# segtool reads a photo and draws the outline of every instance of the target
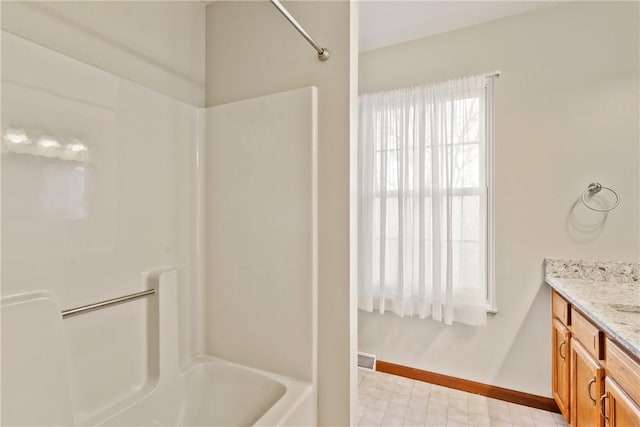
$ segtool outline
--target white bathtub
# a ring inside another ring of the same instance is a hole
[[[200,356],[174,381],[159,382],[156,387],[146,392],[146,396],[129,403],[125,407],[113,408],[100,416],[101,420],[88,420],[84,423],[102,426],[143,426],[160,425],[183,426],[301,426],[315,425],[314,396],[311,384],[271,373],[246,367],[209,356]]]
[[[86,419],[76,420],[77,424],[91,426],[218,426],[231,427],[254,426],[268,427],[281,426],[316,426],[316,393],[312,383],[248,367],[210,356],[196,356],[183,370],[179,366],[178,348],[177,285],[177,272],[173,269],[159,271],[149,276],[149,286],[157,289],[158,301],[158,370],[156,374],[151,373],[149,383],[128,399]]]
[[[0,299],[3,342],[9,344],[12,351],[2,353],[2,425],[59,426],[211,426],[239,427],[244,426],[312,426],[316,424],[316,393],[312,383],[248,367],[210,356],[199,356],[192,359],[185,368],[180,366],[178,349],[177,282],[177,270],[169,268],[148,274],[149,287],[156,290],[157,303],[150,305],[151,318],[157,318],[156,328],[149,328],[149,360],[147,381],[140,389],[122,390],[122,394],[115,394],[111,402],[90,413],[74,408],[67,366],[63,324],[60,307],[50,294],[37,292]],[[101,383],[94,383],[93,387],[102,387]]]

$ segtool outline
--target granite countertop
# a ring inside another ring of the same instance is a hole
[[[640,263],[601,262],[593,261],[545,259],[545,281],[572,304],[591,319],[598,327],[616,340],[619,344],[640,359]]]

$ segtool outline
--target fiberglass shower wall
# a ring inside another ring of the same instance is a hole
[[[206,266],[207,288],[206,312],[207,352],[215,356],[315,384],[317,374],[317,88],[309,87],[207,108],[206,185]]]
[[[178,266],[183,326],[188,327],[189,299],[193,281],[195,178],[194,164],[197,135],[197,108],[19,37],[2,31],[2,297],[34,291],[48,291],[63,310],[144,290],[144,273],[165,266]],[[153,374],[152,351],[149,342],[148,300],[144,299],[66,319],[52,319],[63,323],[70,386],[76,421],[81,422],[108,406],[133,394],[144,386]],[[183,334],[183,348],[188,349],[188,335]],[[2,323],[3,330],[16,326]],[[38,348],[44,354],[54,349]],[[2,351],[18,351],[4,346]]]

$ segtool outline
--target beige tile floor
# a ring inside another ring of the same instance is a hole
[[[358,424],[363,427],[378,426],[390,427],[397,426],[435,426],[440,427],[463,426],[482,427],[486,426],[531,427],[551,427],[568,426],[560,414],[553,413],[507,402],[392,375],[359,369],[359,387]]]

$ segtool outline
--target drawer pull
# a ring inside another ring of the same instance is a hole
[[[603,418],[607,423],[609,419],[605,412],[605,400],[607,397],[607,393],[605,392],[600,398],[600,412]]]
[[[566,361],[566,356],[562,354],[562,348],[566,343],[565,339],[564,341],[563,339],[559,345],[559,354],[563,361]]]
[[[592,401],[594,405],[594,407],[597,402],[596,399],[595,400],[592,396],[591,389],[591,385],[595,383],[596,382],[596,378],[594,377],[593,379],[589,381],[588,386],[588,393],[589,397]]]

